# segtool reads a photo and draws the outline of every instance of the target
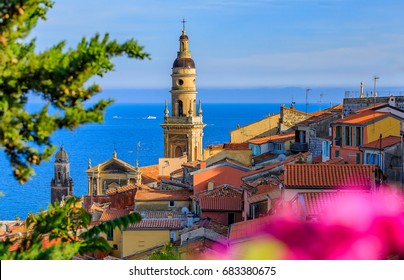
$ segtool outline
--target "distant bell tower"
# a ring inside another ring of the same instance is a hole
[[[183,20],[183,28],[182,33],[179,39],[180,43],[179,51],[173,64],[171,78],[172,76],[171,99],[171,115],[170,117],[167,101],[164,112],[165,116],[164,121],[161,125],[164,131],[164,157],[169,158],[179,157],[186,153],[189,161],[202,160],[202,150],[203,128],[205,125],[202,120],[202,114],[201,101],[197,105],[196,97],[197,93],[196,86],[196,73],[195,64],[191,56],[188,44],[188,38],[185,27],[185,20]]]
[[[64,149],[63,144],[57,153],[56,153],[54,165],[54,176],[51,181],[51,201],[52,205],[57,199],[60,202],[65,198],[73,195],[73,181],[70,175],[70,165],[67,152]]]

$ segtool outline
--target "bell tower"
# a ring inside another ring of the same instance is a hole
[[[186,153],[189,161],[202,160],[202,148],[203,128],[205,125],[202,120],[202,113],[201,102],[199,101],[198,111],[196,97],[197,93],[196,86],[196,71],[195,64],[192,58],[189,49],[189,39],[186,33],[185,24],[185,20],[183,20],[183,26],[182,33],[179,39],[180,44],[176,59],[173,64],[171,78],[172,78],[171,97],[171,116],[170,116],[167,101],[164,112],[165,116],[164,121],[161,125],[164,131],[164,157],[168,158],[179,157]]]
[[[63,144],[57,153],[56,153],[54,165],[54,176],[51,182],[51,201],[52,205],[57,199],[60,202],[65,198],[73,195],[73,181],[70,175],[70,164],[67,152],[64,149]]]

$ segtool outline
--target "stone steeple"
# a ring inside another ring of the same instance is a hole
[[[60,202],[65,198],[73,195],[73,186],[74,186],[72,178],[70,176],[70,165],[69,158],[67,153],[64,149],[64,146],[62,145],[57,153],[56,153],[54,165],[54,176],[51,181],[51,203],[53,204],[56,200]]]
[[[197,94],[196,85],[196,70],[195,63],[191,56],[189,48],[189,39],[185,27],[185,21],[183,21],[183,29],[179,41],[180,43],[176,58],[173,64],[171,78],[172,78],[171,95],[171,116],[170,116],[166,105],[164,123],[160,125],[164,128],[164,155],[168,158],[179,157],[186,153],[189,161],[202,160],[202,148],[203,128],[205,125],[202,120],[202,115],[199,115],[196,109],[196,98]]]

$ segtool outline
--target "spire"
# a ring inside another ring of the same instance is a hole
[[[198,108],[199,106],[198,111],[198,116],[202,116],[202,111],[201,100],[199,100],[199,104]]]
[[[167,118],[169,115],[168,104],[166,99],[165,104],[165,108],[164,113]]]
[[[183,27],[182,31],[184,35],[186,34],[186,30],[185,25],[186,22],[184,18],[183,17],[182,24],[183,22]]]

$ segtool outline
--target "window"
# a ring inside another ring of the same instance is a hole
[[[175,207],[175,201],[169,201],[169,205],[167,206],[171,207]]]
[[[336,128],[335,143],[336,146],[341,146],[341,126],[337,126]]]
[[[354,138],[355,136],[355,141],[354,145],[357,146],[363,145],[362,144],[362,139],[361,135],[362,135],[361,127],[355,127],[357,128],[353,128],[355,129],[355,133]]]
[[[107,240],[108,240],[112,241],[113,239],[113,228],[110,228],[107,235]]]
[[[367,153],[366,156],[366,164],[373,164],[380,165],[380,156],[379,154]]]
[[[340,156],[340,151],[338,150],[335,151],[335,156],[336,158]]]
[[[357,153],[356,156],[356,164],[360,164],[361,162],[360,157],[360,153]]]
[[[348,126],[344,128],[344,145],[349,145],[350,147],[351,143],[350,126],[349,128]]]
[[[274,151],[282,151],[283,150],[283,146],[282,143],[274,143]]]

